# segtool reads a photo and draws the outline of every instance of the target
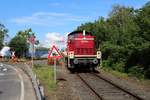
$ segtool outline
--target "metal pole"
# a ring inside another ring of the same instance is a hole
[[[56,85],[56,58],[54,58],[54,81]]]
[[[33,69],[33,64],[34,64],[33,60],[34,54],[34,44],[32,42],[32,67]]]
[[[101,64],[103,64],[102,60],[102,56],[101,54],[100,66],[102,69],[103,65]]]

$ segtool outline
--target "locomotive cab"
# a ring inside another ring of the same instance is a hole
[[[69,34],[68,33],[67,49],[67,57],[66,59],[68,68],[95,68],[100,62],[101,57],[101,53],[100,51],[96,51],[94,41],[94,37],[90,32],[82,31],[77,31],[73,32]]]

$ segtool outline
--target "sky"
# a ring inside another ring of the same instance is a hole
[[[36,33],[36,37],[40,42],[41,46],[49,47],[53,44],[54,44],[58,45],[61,49],[61,47],[64,47],[66,35],[67,33],[71,32],[77,28],[77,26],[81,25],[83,23],[88,22],[92,22],[97,19],[101,16],[107,18],[109,13],[110,12],[113,5],[118,4],[126,6],[133,7],[137,9],[141,7],[147,2],[150,0],[1,0],[0,3],[0,22],[4,24],[9,31],[9,33],[10,39],[14,37],[18,31],[23,30],[30,28],[32,28],[33,33]]]

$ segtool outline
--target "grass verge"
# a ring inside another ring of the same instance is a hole
[[[131,80],[135,82],[135,80],[138,84],[139,82],[141,86],[142,85],[150,86],[150,80],[149,79],[139,78],[136,77],[132,75],[125,73],[114,70],[108,67],[102,67],[102,71],[103,70],[108,73],[113,75],[119,78],[122,78],[127,80]]]
[[[126,73],[124,73],[117,71],[111,69],[106,67],[102,67],[103,70],[109,73],[111,73],[111,74],[119,77],[128,78],[130,76]]]
[[[53,75],[54,71],[53,73],[53,67],[46,65],[34,65],[33,71],[37,76],[37,77],[39,80],[41,85],[44,86],[44,91],[47,93],[49,93],[55,90],[56,86],[54,82],[54,76],[53,78],[54,73]]]

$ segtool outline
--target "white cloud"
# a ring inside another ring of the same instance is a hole
[[[46,36],[47,39],[53,42],[60,42],[64,41],[64,37],[58,33],[53,32],[51,33],[47,33]]]
[[[13,22],[20,25],[36,25],[41,26],[56,27],[61,26],[72,23],[73,22],[80,22],[87,21],[93,18],[89,17],[90,16],[79,16],[67,13],[63,13],[47,12],[38,12],[36,13],[35,13],[30,16],[25,16],[12,19]]]
[[[44,47],[51,47],[52,45],[56,45],[59,49],[64,48],[65,48],[66,44],[65,40],[66,42],[66,36],[64,36],[59,33],[55,32],[50,32],[52,33],[47,33],[45,37],[46,37],[45,41],[42,43]]]

